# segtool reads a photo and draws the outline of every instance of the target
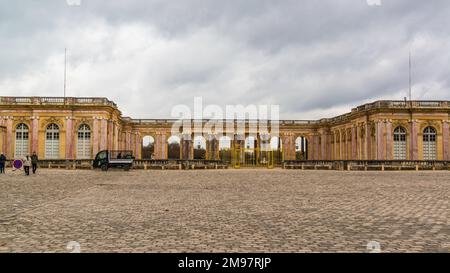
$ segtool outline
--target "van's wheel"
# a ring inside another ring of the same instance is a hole
[[[108,172],[108,168],[107,164],[103,164],[102,166],[101,164],[101,170],[106,172],[107,170]]]

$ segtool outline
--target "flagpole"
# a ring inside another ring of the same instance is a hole
[[[67,48],[65,48],[64,63],[64,106],[66,103],[66,82],[67,66]]]
[[[411,49],[409,52],[409,100],[412,101],[412,66],[411,57],[412,59],[411,54]]]

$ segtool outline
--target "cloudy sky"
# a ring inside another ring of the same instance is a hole
[[[202,96],[205,104],[280,104],[281,117],[288,119],[315,119],[344,113],[352,107],[378,99],[403,99],[408,93],[408,53],[410,48],[413,56],[413,99],[450,100],[450,0],[381,0],[381,6],[368,5],[367,0],[171,0],[82,0],[79,6],[73,4],[78,0],[0,1],[0,96],[62,96],[63,89],[64,47],[68,48],[68,96],[96,96],[107,97],[116,102],[124,114],[136,118],[169,118],[173,105],[182,104],[193,105],[194,96]]]

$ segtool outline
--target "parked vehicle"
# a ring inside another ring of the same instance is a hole
[[[93,165],[94,168],[100,168],[102,171],[106,171],[110,168],[122,168],[126,171],[130,170],[133,164],[134,158],[132,151],[112,151],[105,150],[98,152],[94,160]]]

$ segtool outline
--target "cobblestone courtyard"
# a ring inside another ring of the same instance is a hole
[[[80,242],[82,252],[367,252],[367,242],[378,241],[385,252],[450,252],[450,172],[346,172],[324,171],[246,170],[182,171],[113,171],[106,173],[95,171],[40,170],[39,175],[28,177],[9,170],[7,174],[0,176],[0,252],[69,252],[66,248],[69,241]]]

